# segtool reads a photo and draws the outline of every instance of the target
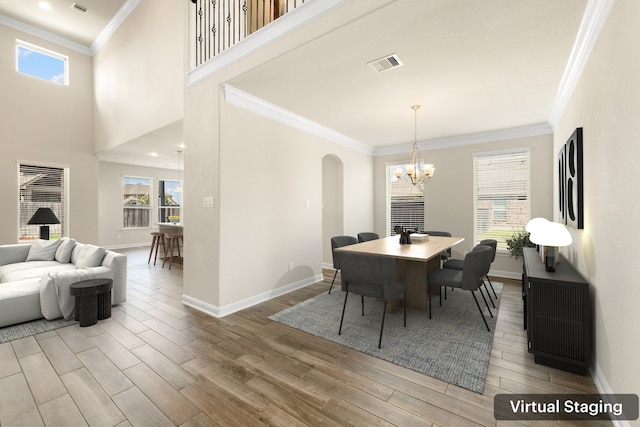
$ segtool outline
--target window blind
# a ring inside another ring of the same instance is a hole
[[[401,165],[387,166],[388,175],[390,180],[388,204],[389,210],[389,229],[391,235],[395,235],[394,226],[400,226],[408,228],[417,228],[421,230],[424,228],[424,217],[425,201],[423,188],[419,186],[415,186],[406,179],[396,179],[394,172],[397,167],[405,167]]]
[[[530,206],[530,149],[526,148],[521,150],[505,152],[482,153],[474,154],[473,160],[474,192],[474,238],[475,244],[484,239],[494,239],[498,241],[498,248],[506,249],[506,238],[510,237],[514,231],[523,230],[529,218]]]
[[[40,234],[38,225],[26,225],[38,208],[45,207],[50,208],[59,220],[60,224],[50,224],[50,240],[66,235],[66,219],[65,168],[24,164],[19,164],[19,241],[38,239]]]

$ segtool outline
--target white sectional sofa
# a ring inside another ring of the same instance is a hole
[[[127,270],[127,256],[94,245],[79,243],[67,237],[55,241],[39,240],[32,243],[0,245],[0,327],[43,318],[51,320],[63,317],[67,319],[73,318],[75,300],[69,293],[69,286],[79,281],[97,278],[113,278],[112,305],[126,301]]]

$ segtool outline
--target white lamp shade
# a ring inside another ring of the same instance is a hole
[[[545,246],[559,247],[571,245],[572,239],[571,235],[567,229],[563,224],[552,222],[548,222],[545,224],[539,224],[530,235],[530,241],[535,244]]]
[[[540,217],[536,217],[536,218],[531,219],[527,224],[525,228],[527,232],[532,233],[537,229],[549,223],[549,221],[545,218]]]

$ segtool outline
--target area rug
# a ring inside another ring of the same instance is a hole
[[[437,295],[433,297],[433,317],[429,320],[428,312],[407,308],[407,328],[403,327],[403,315],[401,307],[386,316],[381,350],[377,348],[382,314],[383,302],[365,297],[365,316],[361,316],[361,300],[359,295],[350,294],[347,303],[342,333],[338,335],[339,323],[345,295],[339,288],[330,294],[324,293],[273,315],[268,318],[283,324],[424,374],[481,394],[485,385],[502,288],[502,283],[492,282],[498,297],[495,309],[489,304],[495,317],[491,318],[478,292],[477,296],[491,330],[487,331],[470,292],[459,289],[447,291],[447,298],[439,307]]]
[[[49,331],[68,326],[77,322],[74,320],[69,320],[59,319],[50,321],[45,319],[40,319],[34,321],[6,327],[0,329],[0,343],[6,342]]]

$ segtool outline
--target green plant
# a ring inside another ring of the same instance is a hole
[[[514,232],[510,237],[506,239],[507,248],[511,256],[519,260],[523,255],[523,248],[528,247],[536,247],[529,239],[529,234],[525,229],[518,231]]]

